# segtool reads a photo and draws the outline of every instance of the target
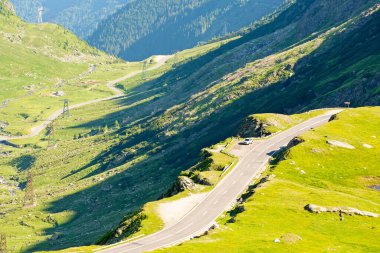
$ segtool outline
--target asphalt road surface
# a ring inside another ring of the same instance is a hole
[[[216,219],[225,211],[229,209],[235,203],[237,198],[243,193],[255,177],[259,175],[270,158],[270,154],[286,146],[295,137],[314,128],[322,125],[328,122],[332,115],[340,112],[340,110],[332,110],[325,114],[308,120],[269,139],[264,140],[250,151],[235,167],[208,195],[204,200],[190,211],[187,215],[174,225],[158,232],[143,238],[123,244],[119,244],[113,247],[99,251],[101,253],[137,253],[144,252],[175,245],[190,239],[196,235],[200,235],[206,231],[214,224]]]

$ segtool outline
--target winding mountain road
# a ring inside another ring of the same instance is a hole
[[[143,72],[140,70],[136,71],[132,72],[127,75],[107,83],[107,87],[112,90],[116,94],[110,97],[101,98],[76,104],[69,107],[70,110],[100,102],[122,97],[124,94],[122,91],[114,87],[114,85],[125,80],[133,77]],[[39,134],[53,121],[59,117],[63,112],[61,108],[52,114],[38,126],[32,128],[29,134],[21,136],[0,136],[0,141],[9,140],[25,139],[37,136]],[[151,71],[159,68],[165,64],[167,60],[174,56],[170,55],[156,55],[155,58],[156,64],[152,67],[147,69],[147,71]]]
[[[222,213],[230,208],[249,185],[262,171],[273,153],[286,146],[293,138],[314,128],[322,125],[328,122],[332,115],[339,113],[342,110],[332,110],[325,114],[306,121],[269,139],[264,140],[259,144],[252,148],[251,150],[219,184],[208,194],[206,198],[190,211],[187,215],[174,225],[158,232],[143,238],[97,251],[99,253],[139,253],[175,245],[190,239],[197,235],[203,234],[206,231],[215,223],[215,221]]]

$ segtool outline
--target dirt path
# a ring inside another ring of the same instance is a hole
[[[127,75],[111,81],[107,83],[107,87],[113,91],[116,94],[110,97],[97,99],[77,104],[70,106],[69,109],[74,109],[92,104],[103,101],[111,100],[125,95],[121,90],[117,89],[114,85],[125,80],[133,77],[143,72],[141,69],[136,71],[132,72]],[[62,110],[58,110],[52,114],[41,124],[32,128],[30,134],[26,135],[14,137],[15,136],[0,136],[0,141],[7,140],[12,140],[25,139],[37,136],[44,129],[53,121],[61,115],[63,111]],[[153,67],[147,69],[147,71],[151,71],[159,68],[165,64],[167,60],[173,56],[171,55],[158,55],[154,56],[156,63]]]
[[[203,193],[201,194],[193,194],[187,197],[174,201],[169,202],[161,203],[158,208],[158,213],[161,218],[164,222],[165,226],[165,228],[169,227],[175,224],[179,221],[197,205],[206,198],[207,194],[208,193]]]

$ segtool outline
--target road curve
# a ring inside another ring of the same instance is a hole
[[[235,167],[207,196],[203,201],[190,211],[187,215],[174,225],[148,236],[134,241],[97,251],[99,253],[139,253],[175,245],[190,239],[195,236],[203,233],[211,227],[222,213],[230,208],[236,200],[244,191],[252,181],[262,170],[274,152],[287,145],[293,138],[314,128],[322,125],[328,122],[332,115],[339,113],[342,110],[332,110],[325,114],[306,121],[269,139],[264,140],[258,145],[253,148]]]
[[[124,94],[122,91],[114,87],[114,85],[125,80],[133,77],[141,73],[143,70],[139,70],[132,72],[127,75],[107,83],[107,87],[112,90],[115,94],[113,96],[104,98],[97,99],[77,104],[70,106],[69,109],[75,109],[81,107],[99,102],[114,99],[123,96]],[[26,135],[20,136],[0,136],[0,141],[9,140],[25,139],[37,136],[43,130],[53,121],[57,118],[63,113],[62,109],[56,111],[52,114],[41,124],[37,126],[32,128],[30,133]],[[172,55],[158,55],[154,56],[157,63],[152,67],[146,70],[149,71],[157,69],[164,65],[168,59],[172,58]]]

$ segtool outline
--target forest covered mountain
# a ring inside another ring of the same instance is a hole
[[[193,47],[198,43],[203,41],[207,41],[214,37],[221,36],[238,30],[251,24],[265,15],[274,11],[279,5],[283,3],[283,0],[159,0],[155,1],[147,0],[142,0],[128,4],[113,15],[99,24],[98,28],[88,40],[93,45],[111,54],[116,55],[129,60],[141,60],[155,54],[171,54],[177,50]]]
[[[129,2],[133,1],[135,0],[63,0],[12,0],[13,5],[14,5],[18,15],[27,21],[33,23],[37,22],[37,9],[42,6],[45,8],[44,16],[44,21],[54,23],[60,24],[71,30],[81,38],[85,38],[90,35],[96,28],[99,22],[104,19]]]

